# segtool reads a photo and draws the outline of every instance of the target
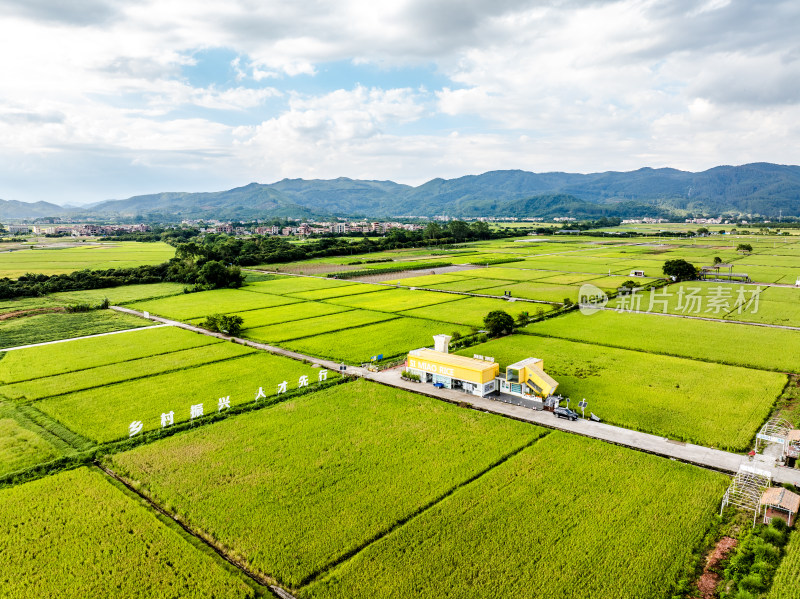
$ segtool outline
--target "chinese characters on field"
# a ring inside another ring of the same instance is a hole
[[[192,421],[205,415],[203,402],[189,406],[189,420]],[[175,411],[161,413],[160,420],[160,425],[162,429],[175,424]],[[129,437],[133,437],[143,431],[144,425],[143,421],[137,421],[130,422],[129,429]],[[230,409],[231,405],[230,395],[228,395],[217,399],[217,412]],[[306,374],[298,378],[297,389],[309,386],[309,378]],[[282,381],[277,387],[276,395],[288,392],[288,381]],[[255,394],[255,401],[266,398],[267,394],[264,392],[263,387],[259,387]],[[326,381],[328,371],[323,369],[318,371],[318,382]]]
[[[640,288],[633,288],[629,293],[618,296],[616,312],[649,312],[693,314],[707,314],[723,316],[732,312],[754,314],[758,312],[761,287],[747,288],[740,286],[736,289],[728,286],[719,285],[706,288],[707,293],[701,295],[703,288],[682,286],[673,292],[666,288],[661,289],[651,288],[647,294]]]

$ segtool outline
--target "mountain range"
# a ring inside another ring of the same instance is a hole
[[[667,168],[642,168],[635,171],[582,174],[558,172],[536,173],[519,170],[502,170],[450,179],[437,178],[415,187],[389,181],[357,180],[342,177],[331,180],[284,179],[272,184],[255,183],[225,191],[196,193],[170,192],[137,196],[121,200],[110,200],[79,208],[42,202],[30,203],[0,200],[0,219],[20,219],[53,216],[95,217],[165,221],[189,218],[196,219],[247,220],[276,217],[306,218],[336,216],[394,217],[447,215],[457,217],[492,216],[540,217],[571,216],[575,218],[702,215],[761,216],[765,217],[800,216],[800,166],[754,163],[740,166],[721,166],[697,173]]]

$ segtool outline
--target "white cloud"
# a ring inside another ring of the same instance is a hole
[[[41,1],[4,0],[0,12],[0,130],[6,150],[25,155],[25,172],[36,172],[36,155],[55,181],[93,163],[98,153],[113,157],[121,174],[129,164],[138,182],[150,171],[160,186],[187,169],[219,172],[219,185],[290,176],[379,176],[410,183],[498,168],[589,171],[667,165],[696,170],[719,164],[755,161],[799,162],[800,48],[796,35],[800,5],[789,0],[773,2],[768,9],[746,0],[673,1],[631,0],[586,2],[578,0],[405,0],[388,3],[358,0],[281,3],[244,0],[197,3],[186,0],[92,1],[80,10]],[[318,83],[325,64],[336,60],[387,69],[383,86],[357,85],[357,80]],[[238,57],[227,61],[229,81],[194,83],[184,75],[186,66],[202,67],[202,51],[226,49]],[[391,68],[432,68],[449,83],[426,92],[406,81],[392,85]],[[23,181],[0,196],[31,200],[47,198],[28,193]],[[14,180],[12,160],[0,165],[0,180]],[[295,80],[313,81],[301,92],[292,90]],[[115,177],[103,197],[118,196]]]

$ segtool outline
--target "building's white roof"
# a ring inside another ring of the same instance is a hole
[[[520,369],[529,366],[533,366],[544,361],[542,359],[532,358],[527,358],[517,362],[508,366],[507,368]]]

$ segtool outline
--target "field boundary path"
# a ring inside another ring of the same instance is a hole
[[[360,367],[348,365],[345,374],[361,377],[365,379],[460,405],[466,405],[474,409],[526,422],[547,428],[568,432],[726,473],[737,473],[740,465],[749,463],[748,458],[738,454],[673,440],[646,433],[607,424],[580,419],[575,422],[557,418],[550,412],[533,410],[507,403],[447,389],[438,389],[430,385],[402,380],[400,367],[375,373]],[[281,348],[209,331],[200,327],[156,316],[148,315],[150,320],[241,344],[297,360],[310,362],[337,371],[340,365],[336,362],[317,358]],[[800,471],[776,466],[758,465],[769,469],[775,482],[787,482],[800,486]],[[144,318],[144,313],[127,308],[110,306],[115,310]]]
[[[92,338],[132,332],[157,328],[170,325],[164,324],[150,326],[119,330],[83,336],[56,340],[27,345],[5,348],[0,348],[0,351],[11,351],[55,344],[68,342],[83,339],[87,339]]]

